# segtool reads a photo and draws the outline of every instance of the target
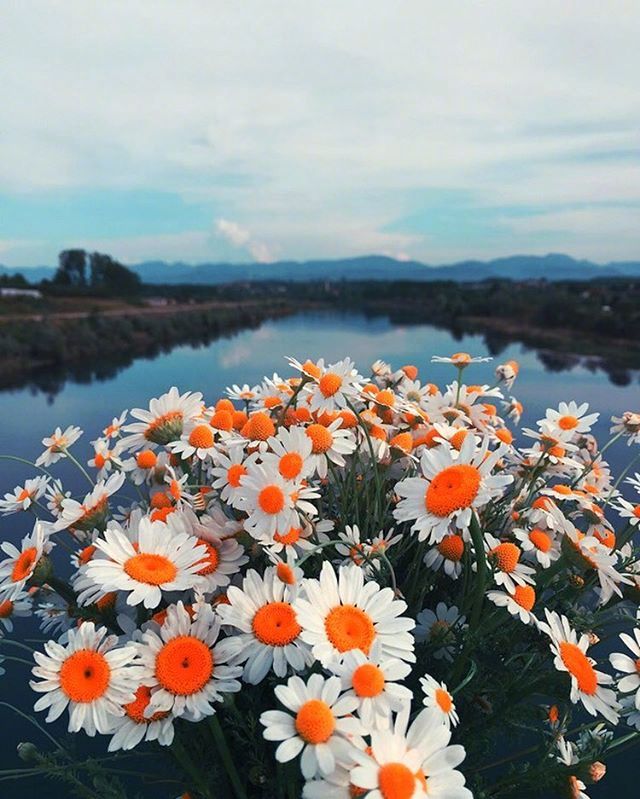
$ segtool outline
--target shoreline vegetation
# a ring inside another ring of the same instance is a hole
[[[396,325],[431,324],[460,336],[471,333],[484,335],[487,351],[496,356],[510,343],[518,342],[535,351],[548,369],[559,371],[580,364],[605,371],[614,384],[628,384],[640,366],[640,279],[624,278],[578,282],[514,281],[492,278],[476,283],[392,281],[312,281],[305,283],[267,281],[217,285],[149,285],[129,280],[118,264],[114,282],[104,283],[106,256],[88,255],[92,277],[78,276],[78,259],[67,255],[83,251],[61,253],[61,265],[70,261],[73,274],[62,268],[57,280],[41,282],[37,297],[21,294],[0,298],[0,389],[29,385],[52,394],[67,378],[82,382],[109,377],[139,357],[151,357],[182,344],[205,345],[219,337],[258,326],[266,320],[305,311],[335,310],[387,317]],[[115,263],[106,260],[106,275]],[[127,291],[118,289],[124,277]]]

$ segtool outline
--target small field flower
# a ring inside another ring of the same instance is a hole
[[[61,459],[67,457],[67,451],[81,436],[83,432],[79,427],[70,425],[63,432],[60,427],[57,427],[52,435],[43,439],[41,443],[45,446],[45,450],[35,461],[36,466],[41,466],[48,467],[54,464]]]
[[[625,645],[631,653],[631,657],[626,654],[620,653],[614,653],[610,655],[610,661],[613,667],[624,675],[618,681],[618,688],[621,692],[627,694],[634,691],[635,696],[634,700],[636,709],[640,710],[640,628],[636,627],[633,631],[633,637],[626,633],[620,633],[620,639]]]
[[[0,500],[0,514],[7,515],[21,511],[27,510],[44,495],[49,483],[48,478],[44,476],[40,476],[26,480],[24,484],[15,487],[13,493],[5,493],[4,499]]]
[[[18,597],[34,574],[43,556],[48,554],[54,545],[49,539],[51,532],[51,525],[38,521],[34,526],[32,532],[23,538],[19,549],[13,544],[7,541],[1,543],[0,548],[8,557],[0,562],[0,598],[7,599],[12,601]]]
[[[432,711],[434,715],[442,721],[449,728],[458,725],[459,719],[452,696],[445,684],[436,680],[430,674],[426,674],[420,680],[420,684],[424,695],[423,700],[423,704]]]

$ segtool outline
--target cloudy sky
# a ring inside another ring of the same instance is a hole
[[[601,261],[640,258],[640,2],[632,0],[316,0],[200,0],[6,0],[0,8],[2,55],[0,62],[0,262],[10,266],[52,264],[62,247],[79,246],[106,251],[127,262],[158,258],[189,261],[337,257],[376,252],[438,264],[463,258],[557,251]]]

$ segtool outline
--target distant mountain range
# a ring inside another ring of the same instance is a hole
[[[248,264],[208,263],[193,265],[180,262],[149,261],[128,266],[138,273],[146,284],[217,284],[221,283],[268,280],[284,281],[331,280],[396,280],[476,282],[493,277],[521,280],[533,279],[562,280],[586,280],[605,277],[640,277],[640,261],[614,262],[599,264],[586,260],[577,260],[567,255],[554,253],[543,256],[516,255],[487,261],[471,260],[440,266],[433,266],[415,261],[399,261],[386,256],[373,255],[346,259],[295,261],[280,261],[268,264],[252,263]],[[51,277],[55,270],[51,267],[9,268],[0,265],[0,275],[20,273],[33,283]]]

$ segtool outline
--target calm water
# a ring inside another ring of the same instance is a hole
[[[68,382],[54,398],[25,389],[0,392],[0,452],[34,459],[40,451],[40,441],[58,425],[78,424],[85,432],[84,443],[88,459],[89,440],[95,438],[106,424],[124,408],[140,407],[175,384],[182,390],[201,390],[210,401],[220,396],[226,386],[236,382],[254,383],[275,371],[289,375],[284,355],[335,360],[350,354],[365,375],[374,359],[381,358],[398,367],[410,362],[420,367],[422,379],[442,384],[454,377],[449,366],[429,364],[431,354],[445,355],[462,350],[478,355],[488,354],[482,336],[470,335],[455,339],[450,333],[425,325],[406,327],[393,326],[384,318],[368,319],[358,314],[303,314],[266,323],[254,330],[246,331],[201,348],[179,347],[152,360],[139,360],[108,381],[80,385]],[[591,371],[581,365],[564,372],[548,372],[537,354],[516,344],[507,346],[495,360],[499,363],[514,357],[522,366],[514,393],[525,405],[524,424],[531,425],[542,416],[546,407],[564,400],[587,401],[603,415],[595,433],[605,440],[610,416],[640,406],[637,374],[628,386],[614,386],[603,372]],[[0,715],[5,731],[0,756],[2,767],[16,767],[15,746],[21,740],[43,741],[40,733],[0,707]],[[0,696],[25,708],[34,698],[26,687],[26,667],[9,662],[8,672],[0,683]],[[0,460],[0,488],[3,492],[32,474],[26,467]],[[30,528],[26,516],[0,518],[0,538],[17,540]],[[591,796],[611,796],[626,783],[619,766],[612,762],[612,770],[605,783],[590,790]],[[493,364],[483,364],[468,371],[472,383],[493,382]],[[616,468],[625,463],[629,451],[622,445],[610,455]],[[85,489],[75,475],[66,469],[60,473],[69,475],[68,487],[79,491]],[[25,785],[19,791],[23,798],[38,796],[38,788]],[[51,796],[67,797],[64,789],[56,795],[56,785],[50,785]],[[154,796],[164,799],[163,790],[157,789]],[[177,793],[170,790],[165,794],[170,799]],[[7,795],[0,785],[0,796]]]

